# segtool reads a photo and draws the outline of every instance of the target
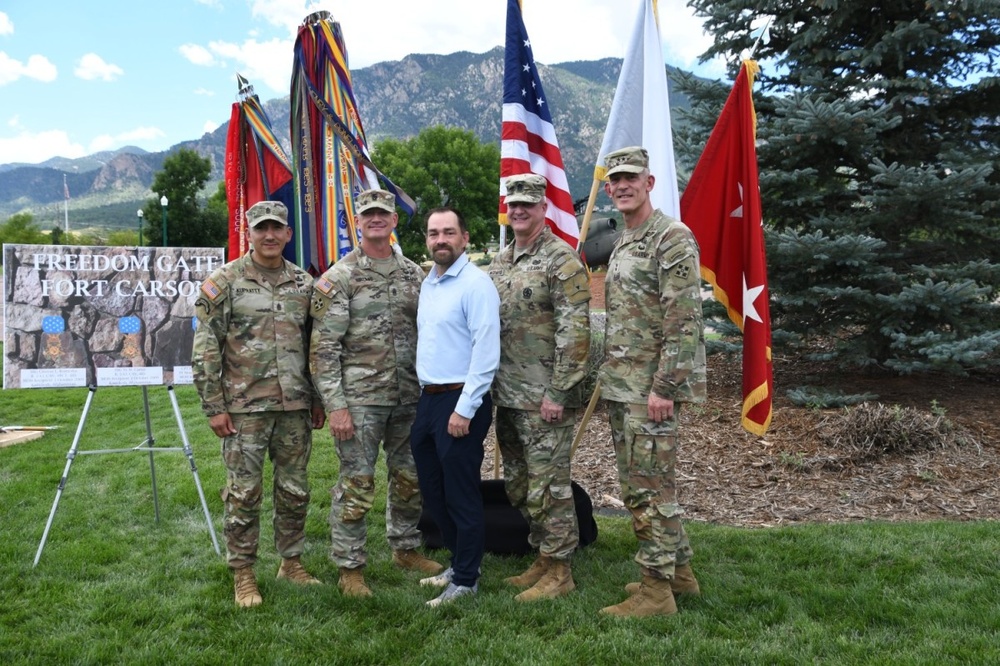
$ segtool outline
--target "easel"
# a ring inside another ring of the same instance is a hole
[[[67,462],[58,486],[55,498],[34,561],[33,567],[37,566],[49,533],[73,461],[77,455],[120,453],[133,452],[148,452],[152,484],[155,522],[159,523],[159,509],[154,454],[168,452],[182,452],[187,456],[216,554],[221,556],[219,544],[214,530],[202,487],[173,386],[168,384],[167,389],[183,444],[183,447],[157,447],[153,438],[147,387],[142,385],[143,400],[146,430],[146,439],[136,447],[131,448],[82,451],[78,449],[81,436],[97,387],[90,385],[88,395],[71,447],[67,455]]]

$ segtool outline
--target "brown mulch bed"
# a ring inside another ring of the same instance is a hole
[[[1000,421],[995,414],[1000,401],[1000,373],[979,373],[968,377],[841,373],[797,360],[775,359],[775,394],[772,424],[763,438],[747,433],[740,424],[740,360],[717,355],[709,358],[709,400],[703,405],[687,406],[682,413],[681,444],[677,474],[680,498],[689,519],[728,525],[758,527],[816,522],[1000,519]],[[620,493],[606,412],[601,404],[586,428],[573,462],[573,476],[600,509],[620,509]],[[814,385],[848,394],[873,394],[879,396],[862,406],[827,410],[794,406],[786,396],[788,389]],[[494,477],[493,437],[491,432],[483,468],[484,479]],[[603,291],[594,279],[592,293],[602,307]]]

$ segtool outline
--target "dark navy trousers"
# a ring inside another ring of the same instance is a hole
[[[441,531],[443,543],[452,553],[453,584],[472,587],[478,579],[485,543],[485,521],[480,482],[480,471],[484,455],[483,443],[492,421],[492,400],[488,393],[471,421],[469,435],[456,439],[447,433],[447,424],[461,394],[461,388],[448,392],[433,394],[422,391],[411,431],[411,448],[416,465],[423,504]]]

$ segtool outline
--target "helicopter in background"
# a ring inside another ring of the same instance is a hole
[[[588,267],[592,269],[607,265],[615,245],[622,232],[619,228],[619,220],[612,217],[594,217],[591,221],[587,236],[580,249],[580,255]],[[588,198],[583,198],[574,202],[574,208],[579,221],[585,211]]]
[[[592,220],[589,228],[587,237],[580,249],[581,257],[589,268],[593,269],[608,264],[612,251],[622,232],[618,227],[619,221],[613,218],[598,218]]]

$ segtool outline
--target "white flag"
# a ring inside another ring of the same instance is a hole
[[[673,145],[667,82],[653,0],[642,0],[638,17],[624,59],[609,119],[595,169],[595,178],[602,181],[605,175],[604,158],[608,153],[630,146],[642,146],[648,150],[650,163],[650,172],[657,180],[650,196],[653,206],[680,220],[680,208]]]

